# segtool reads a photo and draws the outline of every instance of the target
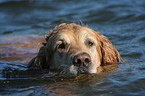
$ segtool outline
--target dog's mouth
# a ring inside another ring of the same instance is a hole
[[[88,74],[89,73],[88,68],[84,67],[79,67],[77,71],[78,71],[77,74],[77,75],[82,74]]]

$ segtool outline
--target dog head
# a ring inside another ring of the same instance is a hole
[[[39,52],[37,56],[31,60],[28,67],[34,67],[47,68],[50,70],[56,71],[60,71],[64,72],[68,74],[76,74],[74,75],[85,73],[97,73],[100,65],[104,65],[110,63],[114,63],[119,62],[120,58],[120,55],[116,49],[112,44],[106,37],[102,35],[98,32],[89,28],[78,25],[73,23],[69,24],[64,23],[57,26],[53,29],[53,30],[49,32],[51,34],[48,36],[46,36],[46,43],[41,47]]]

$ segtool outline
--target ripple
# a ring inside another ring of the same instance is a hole
[[[129,15],[121,16],[117,16],[111,20],[114,22],[121,23],[127,22],[126,21],[130,22],[133,18],[134,20],[135,15],[133,14],[127,14]]]
[[[10,34],[14,32],[12,31],[7,31],[3,32],[3,34]]]
[[[22,4],[22,7],[25,3],[26,4],[30,2],[23,0],[4,0],[0,1],[0,6],[21,6]]]
[[[102,10],[90,12],[90,14],[87,14],[89,15],[84,18],[89,18],[88,21],[90,23],[98,22],[99,23],[112,20],[112,18],[114,18],[116,16],[114,12],[107,10],[102,9]]]
[[[145,43],[145,37],[142,37],[139,41],[143,43]]]
[[[120,56],[124,57],[135,58],[139,58],[143,56],[143,54],[139,52],[140,53],[133,52],[128,54],[123,54]]]
[[[115,8],[113,9],[117,8],[128,7],[130,7],[130,5],[125,4],[127,5],[123,4],[118,4],[114,5],[110,5],[105,8],[112,8],[110,9]]]

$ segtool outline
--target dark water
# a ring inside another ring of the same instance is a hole
[[[121,95],[130,96],[144,96],[145,94],[145,47],[145,0],[0,0],[0,65],[0,95],[7,96],[37,96],[60,95],[64,96],[64,95],[99,96],[106,96],[111,95],[117,96]],[[39,70],[32,70],[35,72],[27,72],[27,75],[17,76],[16,75],[11,78],[6,78],[2,74],[2,70],[8,67],[12,69],[11,71],[17,70],[25,71],[27,63],[39,50],[32,47],[27,48],[27,47],[23,45],[18,45],[21,43],[30,42],[31,40],[39,38],[41,36],[51,28],[58,24],[65,22],[75,22],[80,20],[89,24],[89,28],[90,27],[97,30],[102,34],[108,37],[120,53],[123,59],[126,60],[126,64],[122,64],[118,65],[118,67],[111,71],[103,73],[99,75],[88,75],[80,77],[70,80],[65,79],[63,77],[57,78],[52,78],[46,75],[47,73],[38,74],[32,75],[34,74],[29,75],[29,73],[39,73]],[[17,50],[13,50],[16,48],[17,46]]]

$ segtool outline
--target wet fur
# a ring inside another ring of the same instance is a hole
[[[72,60],[70,59],[75,55],[82,52],[86,52],[91,55],[93,60],[91,61],[93,62],[91,66],[89,67],[91,70],[91,67],[93,71],[88,72],[91,73],[97,73],[100,71],[96,70],[101,66],[105,65],[112,64],[119,62],[121,57],[120,56],[119,52],[117,50],[112,44],[108,38],[100,34],[98,31],[79,25],[73,23],[69,24],[64,23],[57,26],[52,30],[49,30],[49,36],[45,35],[45,39],[46,41],[40,49],[36,57],[35,57],[29,62],[28,67],[31,68],[33,67],[38,68],[53,70],[58,71],[64,71],[65,73],[72,74],[77,74],[77,70],[75,66],[67,65],[68,62],[69,64]],[[79,38],[84,38],[83,36],[89,35],[91,37],[95,38],[96,48],[95,50],[94,47],[91,49],[87,48],[85,44],[80,41],[72,39],[73,38],[75,37],[74,32],[75,32]],[[67,46],[67,50],[65,50],[65,52],[61,54],[63,56],[59,56],[61,52],[57,52],[58,50],[54,47],[60,37],[63,36],[65,37],[66,34],[66,38],[64,38],[68,43],[69,39],[71,43],[70,46]],[[81,35],[80,31],[84,31],[87,33],[85,34]],[[79,33],[76,33],[77,31]],[[95,52],[97,53],[92,53]],[[70,68],[73,67],[75,68]],[[80,37],[79,35],[80,33]],[[68,42],[67,40],[68,38]],[[88,51],[89,49],[89,53]],[[77,46],[79,47],[76,47]],[[94,58],[95,57],[97,58]],[[94,71],[95,70],[97,71]]]

